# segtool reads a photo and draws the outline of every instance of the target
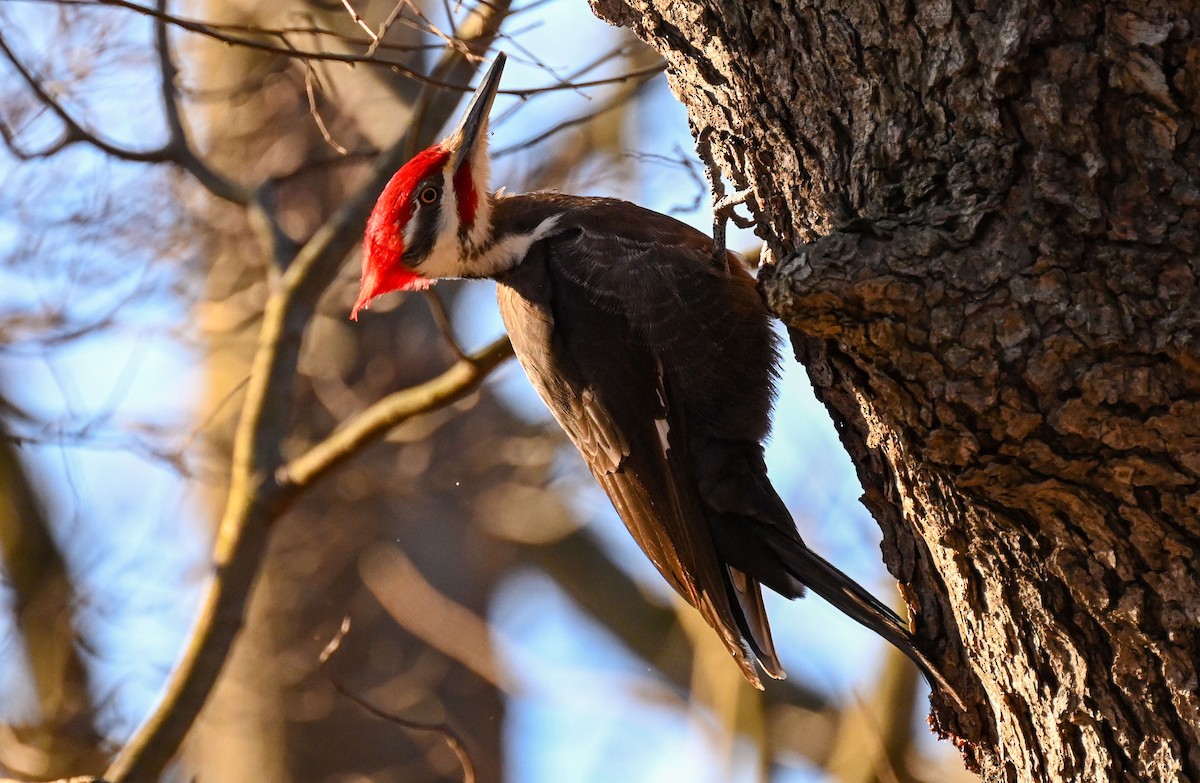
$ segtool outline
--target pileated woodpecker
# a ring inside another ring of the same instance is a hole
[[[778,360],[777,342],[753,279],[732,254],[715,261],[709,237],[673,219],[621,200],[540,193],[504,196],[488,193],[487,122],[506,57],[500,54],[480,85],[457,129],[440,143],[418,154],[393,176],[378,201],[367,224],[360,291],[351,317],[381,293],[422,289],[438,278],[495,278],[501,312],[517,356],[531,382],[585,460],[636,541],[670,585],[705,617],[753,685],[761,687],[754,661],[771,677],[783,678],[764,608],[760,584],[792,599],[802,596],[806,585],[902,651],[951,696],[952,692],[895,613],[803,544],[787,509],[768,480],[761,444],[768,431]]]

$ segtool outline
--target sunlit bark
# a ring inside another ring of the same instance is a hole
[[[1193,132],[1200,89],[1197,8],[1189,3],[1130,4],[842,2],[820,6],[592,0],[597,12],[636,31],[672,61],[672,87],[689,108],[694,128],[737,188],[750,188],[758,230],[778,263],[762,276],[767,301],[793,329],[793,346],[838,425],[866,489],[865,501],[884,529],[884,558],[904,586],[918,631],[970,705],[967,714],[937,703],[936,719],[989,781],[1200,780],[1200,699],[1196,692],[1200,607],[1200,462],[1200,364],[1197,360],[1200,138]]]

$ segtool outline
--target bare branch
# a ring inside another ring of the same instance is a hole
[[[424,298],[429,307],[438,327],[457,359],[464,361],[471,361],[455,337],[452,324],[445,303],[436,290],[430,288],[423,291]]]
[[[415,415],[440,408],[469,394],[501,363],[513,355],[512,347],[507,337],[502,337],[474,355],[461,359],[438,377],[423,384],[393,393],[379,401],[349,421],[336,432],[277,471],[275,480],[285,492],[306,488],[330,471],[361,451],[364,446]]]
[[[196,154],[189,141],[182,116],[176,81],[178,72],[171,55],[168,27],[164,18],[167,0],[156,0],[155,34],[160,66],[160,76],[163,107],[169,138],[164,150],[172,161],[191,174],[213,195],[236,204],[245,205],[250,201],[249,193],[213,170]]]
[[[611,77],[581,82],[572,82],[535,88],[502,90],[498,92],[525,98],[539,94],[567,89],[574,90],[621,83],[633,80],[639,80],[648,79],[667,70],[667,63],[663,61],[656,64],[639,68]]]
[[[456,49],[468,55],[471,54],[460,47],[462,47],[461,41],[455,35],[446,33],[438,27],[425,15],[420,6],[411,0],[404,0],[404,4],[408,5],[412,9],[415,16],[425,24],[424,30],[436,36],[442,40],[448,48]]]
[[[42,84],[38,78],[31,72],[9,46],[3,34],[0,32],[0,50],[35,96],[45,106],[61,121],[64,127],[64,136],[52,146],[56,151],[74,143],[81,142],[91,144],[107,154],[118,159],[135,162],[166,162],[171,160],[171,152],[170,145],[147,151],[129,150],[109,142],[83,127]]]
[[[164,110],[169,137],[162,146],[149,150],[131,150],[108,141],[79,122],[50,92],[14,52],[0,32],[0,50],[41,104],[51,111],[63,125],[63,132],[58,140],[42,150],[31,152],[23,150],[16,145],[15,136],[8,127],[0,124],[0,133],[9,149],[19,158],[26,159],[48,157],[75,143],[86,143],[115,158],[131,162],[154,163],[174,163],[189,172],[214,195],[237,204],[246,204],[250,198],[248,192],[214,172],[195,153],[188,144],[179,111],[178,98],[174,84],[176,69],[170,57],[165,23],[161,21],[166,0],[158,0],[160,22],[156,29],[161,72]]]
[[[156,710],[121,751],[105,775],[114,783],[156,779],[176,752],[208,696],[239,633],[250,590],[263,558],[271,526],[304,484],[281,485],[276,479],[282,460],[280,450],[292,417],[291,387],[296,376],[302,335],[313,315],[318,299],[335,277],[381,189],[403,160],[411,141],[406,135],[378,156],[363,186],[298,250],[280,278],[272,281],[272,292],[264,310],[256,354],[234,438],[229,490],[212,555],[214,571],[190,640]],[[508,2],[500,2],[472,15],[464,26],[468,43],[481,52],[489,48],[507,12]],[[458,52],[447,51],[435,72],[460,72],[477,67]],[[448,116],[459,96],[445,93],[436,106],[437,112]],[[408,134],[421,132],[414,124]]]
[[[377,58],[368,45],[368,54],[360,55],[305,49],[268,43],[256,38],[249,37],[249,33],[284,38],[288,31],[271,29],[247,30],[247,35],[235,35],[227,30],[246,29],[237,26],[216,24],[178,16],[141,5],[130,0],[95,0],[94,3],[77,3],[81,5],[103,5],[130,11],[157,19],[193,33],[225,43],[275,54],[294,59],[368,65],[382,67],[428,86],[461,93],[474,92],[475,86],[465,83],[456,83],[417,71],[402,60]],[[540,94],[565,90],[575,90],[622,82],[654,75],[667,69],[665,61],[615,76],[596,80],[519,89],[505,88],[498,93],[524,98]],[[367,42],[343,36],[342,40],[351,45],[367,45]],[[34,2],[53,2],[57,4],[77,4],[68,0],[30,0]],[[461,47],[462,37],[452,40],[455,49]],[[478,8],[487,8],[489,3],[480,3]],[[425,28],[419,28],[426,32],[436,33]]]
[[[492,651],[496,633],[479,614],[449,598],[431,584],[397,545],[381,543],[368,549],[359,562],[359,573],[364,585],[382,606],[390,617],[411,634],[458,663],[498,689],[513,693],[515,684],[504,677]]]
[[[650,78],[664,69],[666,65],[659,65],[649,69],[640,69],[641,75],[634,78],[641,78],[642,82],[623,92],[591,112],[557,123],[545,131],[525,140],[497,150],[491,155],[492,159],[498,159],[537,145],[553,137],[564,130],[584,124],[595,118],[615,109],[627,102],[641,91]],[[575,86],[589,86],[606,83],[602,80],[596,82],[576,84]]]
[[[323,138],[339,155],[346,156],[350,151],[333,139],[319,111],[314,85],[317,78],[312,64],[306,61],[304,64],[305,68],[305,89],[309,107],[309,113],[313,118]]]
[[[109,783],[104,779],[91,776],[80,776],[49,782],[52,783]],[[0,779],[0,783],[24,783],[26,782],[13,779]]]
[[[317,61],[369,64],[387,68],[430,86],[461,92],[471,91],[472,87],[449,83],[423,74],[402,61],[326,51],[306,50],[272,44],[253,38],[230,34],[207,23],[177,16],[143,6],[129,0],[96,0],[99,4],[120,8],[156,18],[186,30],[227,44],[241,46],[293,58]],[[261,31],[260,35],[264,33],[269,35],[270,31]]]
[[[321,670],[338,693],[372,715],[410,730],[433,732],[441,735],[450,749],[455,753],[463,770],[463,783],[474,783],[476,779],[475,767],[461,736],[447,723],[427,723],[410,720],[385,711],[362,698],[347,687],[330,669],[329,662],[333,655],[337,652],[350,629],[350,619],[348,615],[343,620],[338,632],[322,652],[319,660]]]
[[[403,8],[405,4],[405,0],[397,0],[396,4],[385,20],[381,25],[377,36],[375,40],[366,52],[366,57],[373,57],[377,49],[380,48],[382,40],[392,25],[402,12]]]
[[[284,269],[297,251],[296,243],[284,230],[277,217],[277,184],[275,180],[268,179],[257,188],[252,199],[248,205],[250,222],[257,235],[260,245],[274,262],[276,269]]]
[[[690,213],[699,209],[703,200],[708,194],[708,187],[702,174],[697,171],[698,167],[678,143],[674,147],[675,157],[656,153],[636,152],[626,152],[625,156],[632,159],[657,163],[682,170],[697,186],[696,195],[690,203],[678,204],[668,210],[668,214]]]
[[[65,132],[61,134],[59,138],[46,147],[40,150],[27,150],[21,147],[17,141],[18,132],[9,127],[7,123],[0,121],[0,137],[11,154],[20,161],[28,161],[50,157],[56,154],[71,143],[69,135]]]
[[[353,20],[368,36],[371,40],[371,47],[376,47],[379,41],[379,37],[363,19],[357,11],[352,5],[349,0],[342,0],[342,4],[350,14]]]

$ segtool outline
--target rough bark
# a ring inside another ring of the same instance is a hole
[[[591,0],[601,17],[631,28],[669,58],[673,91],[686,103],[698,138],[737,188],[752,188],[757,231],[779,263],[762,275],[764,295],[792,330],[795,349],[839,427],[865,486],[864,501],[884,529],[884,557],[904,589],[919,634],[969,703],[966,715],[939,701],[934,718],[987,780],[1200,780],[1200,697],[1197,693],[1200,604],[1200,421],[1198,171],[1200,100],[1200,9],[1189,3],[921,2],[749,3]]]

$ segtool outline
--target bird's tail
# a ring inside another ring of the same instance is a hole
[[[804,545],[787,547],[779,554],[792,576],[833,605],[843,613],[880,636],[903,653],[916,664],[933,690],[945,693],[965,712],[965,707],[957,694],[938,670],[934,663],[918,646],[916,640],[896,613],[827,561]]]
[[[731,566],[726,566],[727,582],[731,595],[731,606],[736,606],[740,611],[734,611],[734,617],[744,638],[749,645],[760,666],[773,679],[786,679],[786,675],[780,663],[774,644],[759,583]]]

